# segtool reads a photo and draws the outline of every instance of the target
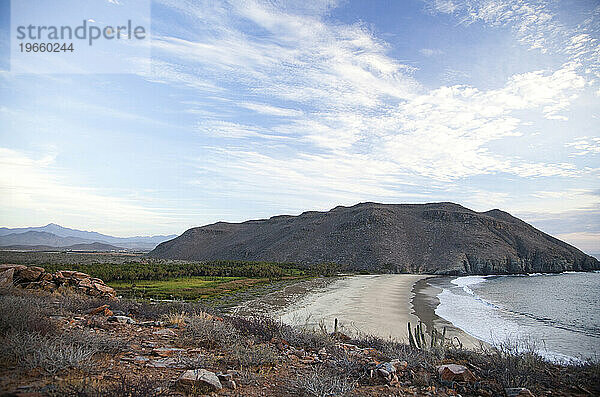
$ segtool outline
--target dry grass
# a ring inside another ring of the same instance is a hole
[[[163,319],[167,324],[179,327],[180,328],[184,327],[186,323],[186,316],[184,312],[173,312],[164,316]]]

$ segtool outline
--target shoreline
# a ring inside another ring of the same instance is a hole
[[[433,276],[418,281],[413,285],[412,294],[411,305],[415,314],[426,327],[427,331],[431,330],[432,326],[441,331],[446,326],[446,338],[456,340],[457,337],[463,347],[471,350],[480,348],[483,346],[490,346],[487,342],[481,340],[467,333],[454,325],[449,321],[437,315],[435,311],[440,302],[437,296],[442,290],[441,286],[431,285],[430,281],[434,279],[439,282],[448,282],[460,276]]]
[[[407,323],[417,324],[419,319],[412,305],[415,284],[433,276],[420,274],[394,274],[392,275],[356,275],[317,279],[295,284],[252,301],[247,302],[235,308],[232,312],[239,315],[265,314],[291,325],[316,328],[325,325],[328,329],[333,327],[335,318],[339,320],[340,332],[357,335],[374,335],[408,343]]]

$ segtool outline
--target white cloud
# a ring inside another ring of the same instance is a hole
[[[423,55],[427,57],[435,56],[436,55],[440,55],[444,53],[443,51],[439,49],[434,49],[424,48],[419,50],[419,52]]]
[[[15,214],[21,214],[21,223],[25,221],[32,225],[48,222],[61,222],[76,227],[88,227],[91,223],[101,229],[129,233],[145,229],[151,231],[164,227],[174,221],[165,214],[161,215],[153,208],[148,208],[133,200],[100,194],[98,190],[75,185],[61,174],[61,170],[54,166],[55,156],[51,154],[38,158],[8,148],[0,148],[0,166],[3,170],[0,174],[0,204],[5,222],[10,222]]]
[[[533,50],[538,50],[543,53],[565,54],[570,62],[582,63],[586,65],[586,74],[598,76],[600,72],[600,42],[598,37],[600,25],[600,5],[595,7],[586,19],[575,21],[560,17],[559,8],[564,5],[560,2],[549,0],[465,0],[456,2],[435,0],[423,0],[428,4],[428,8],[436,12],[455,15],[464,24],[469,24],[480,21],[495,27],[509,27],[519,42]]]
[[[574,141],[566,144],[565,147],[571,147],[577,150],[577,152],[572,153],[571,156],[581,156],[591,154],[600,154],[600,137],[589,137],[585,136],[577,139]]]
[[[229,84],[234,76],[235,83],[256,95],[297,104],[302,111],[253,102],[241,102],[237,105],[265,114],[285,117],[289,120],[267,130],[231,121],[204,120],[198,123],[198,130],[225,137],[273,138],[277,134],[296,137],[313,145],[316,150],[340,157],[355,158],[359,155],[371,160],[384,162],[396,174],[412,173],[437,180],[447,181],[474,175],[505,172],[523,176],[575,176],[578,171],[572,165],[536,163],[494,155],[487,146],[491,141],[520,135],[521,120],[515,113],[523,110],[540,112],[546,119],[565,120],[565,113],[586,82],[576,71],[582,66],[572,61],[556,71],[536,71],[512,76],[503,88],[484,91],[467,85],[447,87],[426,91],[411,77],[412,69],[387,56],[387,45],[361,25],[328,25],[318,15],[298,15],[252,1],[242,3],[234,2],[227,13],[212,12],[210,22],[217,30],[204,33],[204,21],[199,21],[198,40],[158,37],[154,42],[162,57],[173,61],[161,60],[161,65],[190,65],[181,71],[183,82],[188,82],[197,69],[195,84]],[[267,31],[268,35],[255,38],[237,29],[233,19],[236,14]],[[207,10],[200,6],[183,10],[190,16],[207,16]],[[363,166],[357,161],[356,170]]]
[[[248,102],[240,103],[240,106],[254,111],[258,113],[269,115],[285,117],[298,117],[303,115],[303,112],[298,110],[279,107],[258,103]]]

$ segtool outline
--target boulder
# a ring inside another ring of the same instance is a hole
[[[100,306],[89,311],[88,310],[88,314],[93,315],[102,314],[100,315],[109,316],[107,317],[113,316],[113,312],[109,309],[109,305],[105,304],[105,305]]]
[[[78,287],[85,288],[93,288],[93,284],[91,283],[89,279],[81,279],[78,284]]]
[[[114,289],[103,284],[96,282],[97,283],[93,283],[94,288],[105,294],[110,294],[114,295]]]
[[[218,373],[217,376],[224,387],[234,390],[238,387],[236,383],[233,379],[233,374],[231,373]]]
[[[396,371],[396,367],[394,366],[395,362],[387,362],[379,365],[378,367],[384,370],[389,374],[395,373]]]
[[[67,278],[71,277],[71,275],[75,273],[75,271],[71,271],[63,270],[61,271],[57,271],[55,274],[55,276],[62,278]]]
[[[438,372],[442,380],[446,381],[469,382],[475,381],[476,379],[473,373],[466,367],[461,365],[455,364],[446,364],[438,367]]]
[[[81,279],[89,279],[90,277],[89,275],[84,273],[75,271],[71,273],[70,278]]]
[[[531,391],[526,388],[507,388],[506,387],[505,392],[506,397],[534,397],[534,396],[531,392]]]
[[[4,288],[9,287],[13,285],[13,280],[14,272],[15,272],[14,268],[10,268],[6,270],[5,270],[0,273],[0,288]]]
[[[16,272],[17,272],[26,268],[28,267],[24,265],[10,264],[0,264],[0,272],[2,272],[6,270],[12,269]]]
[[[205,369],[195,369],[183,372],[177,381],[177,388],[184,391],[187,391],[195,389],[207,389],[211,391],[214,391],[222,389],[222,385],[216,374]]]
[[[122,324],[135,324],[135,322],[131,317],[125,316],[116,316],[114,315],[108,318],[109,323],[110,322],[116,322]]]
[[[172,337],[177,336],[176,332],[171,329],[162,329],[160,330],[154,331],[153,334],[156,335],[164,337]]]
[[[40,278],[40,280],[45,281],[49,281],[49,282],[53,281],[53,275],[50,273],[43,273]]]
[[[42,275],[43,271],[43,269],[37,267],[31,266],[33,267],[28,267],[17,272],[17,278],[21,281],[30,282],[37,281],[40,276]]]
[[[61,292],[66,291],[68,287],[75,287],[74,290],[86,295],[97,296],[101,296],[109,298],[115,298],[116,294],[113,288],[106,286],[102,280],[96,278],[92,278],[88,275],[84,273],[73,271],[58,271],[53,274],[45,272],[44,268],[33,266],[29,266],[9,264],[2,264],[0,267],[0,287],[10,286],[12,284],[22,288],[31,289],[41,289]],[[105,311],[107,316],[110,311]]]

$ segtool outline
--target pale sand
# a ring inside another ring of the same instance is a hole
[[[417,275],[396,274],[392,275],[362,275],[341,278],[316,292],[301,296],[293,303],[271,314],[286,323],[296,325],[318,326],[321,321],[326,325],[329,331],[333,330],[334,319],[338,319],[341,331],[350,334],[367,334],[374,335],[384,338],[391,338],[401,341],[407,341],[407,323],[417,324],[418,319],[414,314],[411,306],[412,290],[414,283],[431,276],[425,275]]]

